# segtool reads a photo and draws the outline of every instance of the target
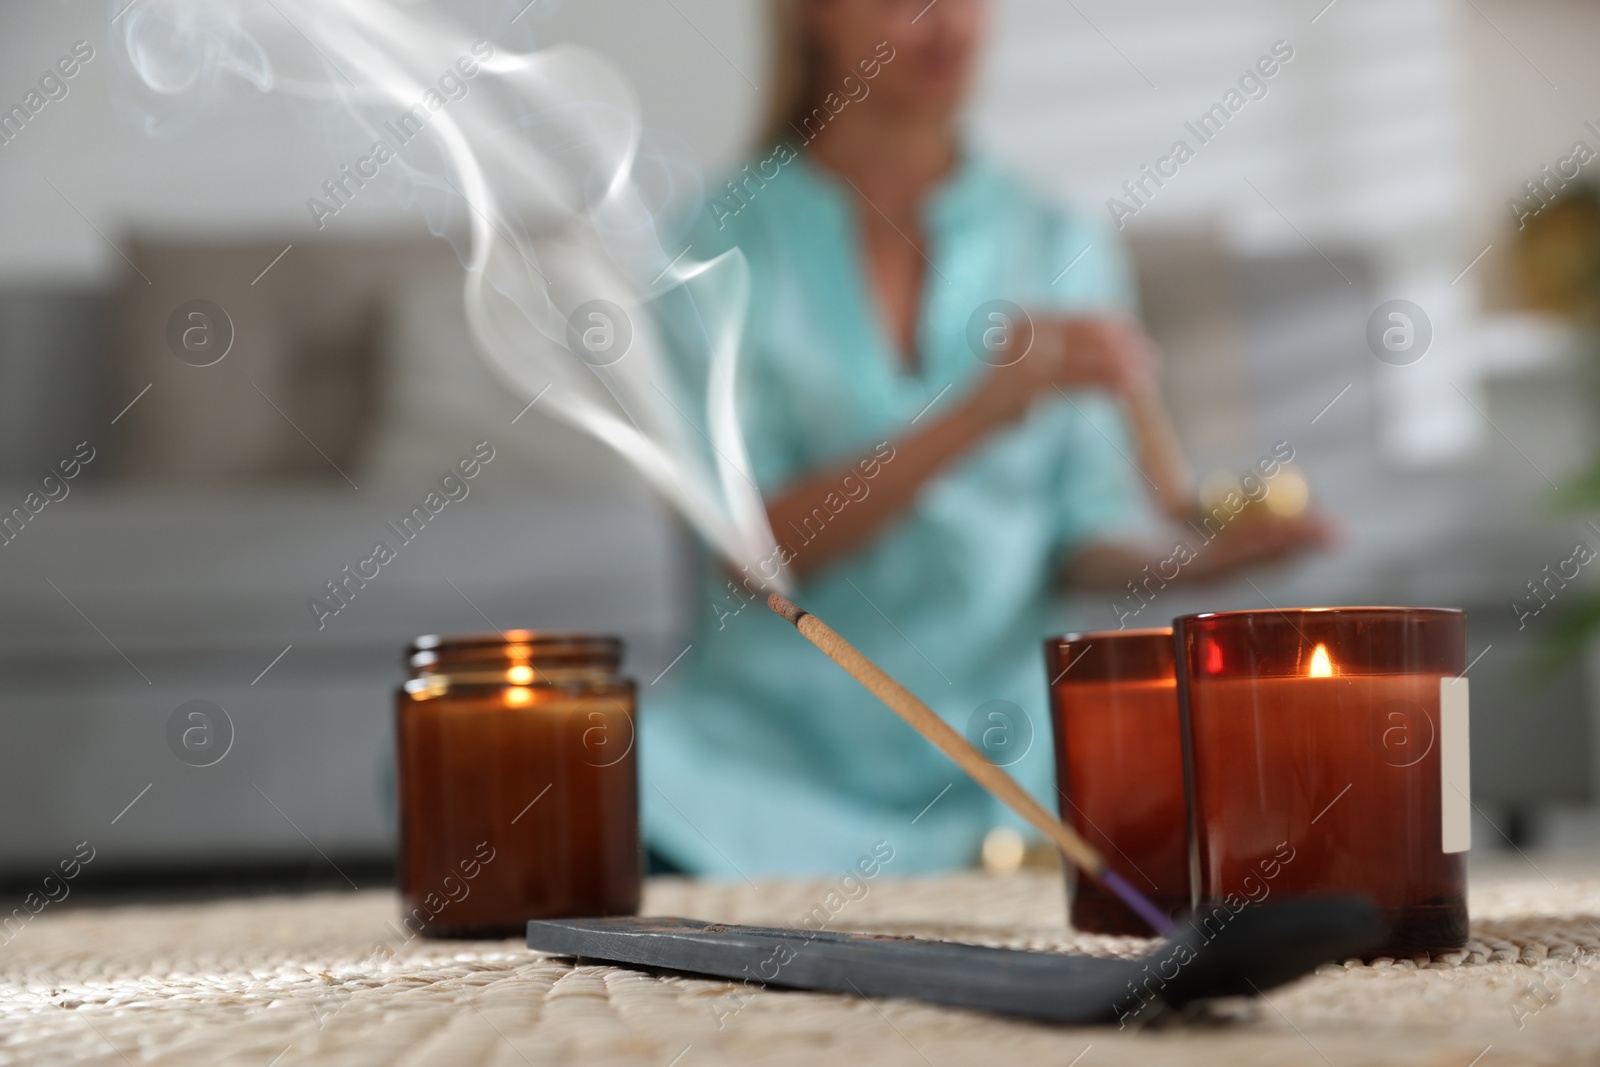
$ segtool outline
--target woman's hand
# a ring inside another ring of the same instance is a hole
[[[1146,386],[1154,377],[1156,363],[1150,342],[1136,323],[1128,319],[1105,317],[1081,317],[1032,320],[1018,326],[998,353],[999,360],[973,398],[976,409],[996,426],[1019,419],[1041,395],[1054,396],[1062,392],[1099,387],[1125,396]]]
[[[1331,544],[1336,533],[1328,519],[1310,511],[1291,517],[1260,513],[1241,517],[1221,529],[1209,542],[1188,535],[1184,538],[1193,556],[1172,575],[1164,569],[1171,561],[1144,547],[1105,541],[1084,546],[1064,562],[1063,575],[1068,584],[1082,589],[1121,591],[1153,569],[1160,571],[1164,583],[1202,584],[1232,576],[1251,567],[1285,560]]]
[[[1244,516],[1225,527],[1211,540],[1198,549],[1192,562],[1184,569],[1188,578],[1200,582],[1224,578],[1251,567],[1293,557],[1312,549],[1329,547],[1334,538],[1334,530],[1328,519],[1314,512],[1309,511],[1286,517],[1270,513]]]
[[[1133,392],[1154,380],[1156,365],[1153,347],[1145,333],[1134,320],[1120,318],[1069,318],[1045,321],[1039,328],[1036,346],[1038,355],[1054,362],[1052,383],[1064,390],[1099,387],[1121,394]]]

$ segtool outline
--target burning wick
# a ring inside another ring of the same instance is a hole
[[[803,635],[993,795],[1049,838],[1070,862],[1118,896],[1160,934],[1169,935],[1175,927],[1166,915],[1108,866],[1106,860],[1079,835],[1046,810],[1012,778],[983,755],[924,703],[864,656],[821,620],[803,610],[776,592],[768,597],[768,607],[794,624]]]
[[[1309,677],[1332,677],[1334,672],[1328,650],[1324,644],[1319,643],[1315,648],[1310,661],[1308,673]]]

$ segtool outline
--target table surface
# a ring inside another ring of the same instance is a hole
[[[922,1067],[979,1062],[1000,1067],[1205,1064],[1339,1067],[1384,1064],[1490,1067],[1600,1062],[1600,858],[1537,857],[1474,865],[1472,940],[1467,949],[1441,957],[1333,965],[1259,1001],[1219,1002],[1205,1019],[1174,1018],[1140,1029],[1050,1027],[900,1001],[745,988],[727,982],[645,973],[533,954],[514,941],[405,941],[394,931],[397,901],[388,891],[243,899],[201,904],[99,908],[46,907],[0,948],[0,1063],[190,1064],[517,1065],[573,1062],[660,1067],[824,1062]],[[1145,941],[1076,934],[1065,926],[1061,878],[1032,872],[1002,878],[973,873],[938,878],[872,881],[859,899],[834,898],[833,929],[893,932],[1017,947],[1137,955]],[[711,883],[657,878],[647,888],[645,913],[789,926],[839,889],[837,882]]]

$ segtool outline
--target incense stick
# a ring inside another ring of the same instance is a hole
[[[1048,812],[1007,773],[994,764],[917,697],[863,655],[823,621],[796,606],[776,592],[769,597],[768,607],[794,624],[800,633],[952,760],[983,787],[1046,836],[1074,865],[1114,893],[1162,935],[1171,932],[1173,925],[1166,915],[1109,867],[1104,857],[1070,828]]]
[[[1190,518],[1197,507],[1197,496],[1190,471],[1175,429],[1153,383],[1133,392],[1124,399],[1131,433],[1135,441],[1140,463],[1163,513],[1173,520],[1181,522]]]

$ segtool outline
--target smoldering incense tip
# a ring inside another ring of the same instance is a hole
[[[807,614],[791,601],[777,592],[770,594],[767,602],[770,609],[783,617],[793,624],[798,625],[800,618]]]

